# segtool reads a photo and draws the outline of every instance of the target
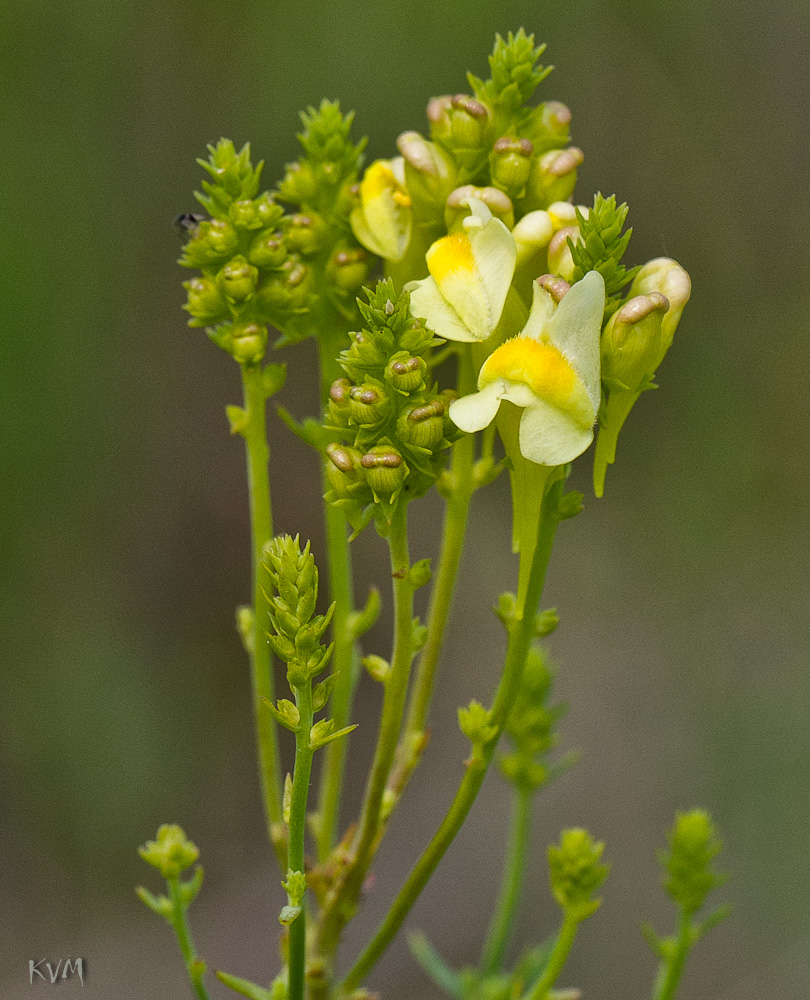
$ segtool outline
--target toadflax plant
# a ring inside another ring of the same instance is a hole
[[[626,205],[597,194],[590,205],[572,203],[581,151],[569,144],[570,111],[557,101],[529,104],[550,69],[539,62],[544,50],[522,31],[495,40],[488,80],[469,75],[471,93],[433,97],[427,107],[429,138],[412,130],[399,136],[397,156],[363,166],[364,141],[352,140],[352,117],[329,101],[302,114],[301,154],[272,191],[261,191],[262,164],[224,138],[208,149],[199,201],[206,214],[180,216],[189,319],[241,367],[244,401],[226,408],[232,434],[243,437],[246,450],[253,552],[251,602],[237,611],[237,625],[250,660],[258,760],[269,843],[278,865],[279,952],[262,985],[217,970],[220,983],[253,1000],[365,998],[367,977],[390,944],[465,821],[494,760],[513,793],[513,808],[501,889],[477,967],[452,970],[422,935],[411,938],[412,952],[442,993],[467,1000],[548,1000],[579,994],[557,987],[581,923],[596,914],[608,870],[604,846],[582,828],[565,829],[547,854],[551,893],[560,910],[559,928],[534,928],[537,942],[511,968],[505,962],[528,862],[531,813],[538,792],[574,764],[577,755],[557,753],[562,706],[553,701],[554,671],[540,641],[557,627],[556,612],[539,608],[558,526],[581,512],[583,495],[565,490],[572,462],[593,456],[593,491],[601,497],[622,427],[668,351],[691,290],[689,276],[677,262],[663,258],[629,268],[623,263],[630,239]],[[460,707],[457,720],[471,747],[440,825],[359,954],[338,957],[344,930],[357,913],[382,840],[418,766],[437,766],[426,753],[430,711],[473,496],[506,469],[511,480],[513,545],[520,561],[514,593],[492,594],[506,645],[490,702]],[[308,543],[273,533],[266,404],[284,385],[285,366],[268,360],[269,351],[311,337],[317,341],[322,410],[302,420],[280,408],[280,419],[321,456],[327,551],[323,566],[330,605],[318,613],[319,571]],[[652,997],[666,1000],[675,995],[690,949],[728,910],[702,911],[719,878],[712,868],[720,843],[707,813],[678,813],[662,860],[667,890],[680,914],[672,937],[644,929],[659,966]],[[207,999],[211,977],[192,940],[187,911],[202,887],[202,868],[184,879],[199,853],[178,826],[165,825],[140,853],[167,880],[166,896],[139,889],[140,899],[174,928],[194,994]],[[377,618],[382,597],[375,589],[359,608],[352,587],[350,540],[371,524],[388,544],[394,631],[389,648],[362,649],[361,640]],[[384,692],[373,757],[366,775],[351,761],[352,781],[365,784],[359,816],[342,826],[341,803],[355,690],[363,668]],[[420,498],[434,488],[445,501],[444,527],[438,560],[410,560],[409,522],[419,528]],[[431,587],[426,621],[414,617],[414,593]],[[280,740],[294,742],[294,770],[281,773]],[[286,666],[286,688],[274,691],[273,656]]]

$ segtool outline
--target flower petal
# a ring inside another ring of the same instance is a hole
[[[593,427],[584,428],[569,415],[540,399],[536,400],[522,412],[519,431],[519,448],[524,457],[531,461],[542,465],[553,466],[566,464],[586,450],[593,440]]]
[[[472,248],[471,237],[465,230],[441,238],[432,244],[426,255],[428,269],[441,294],[472,333],[472,340],[485,340],[495,326],[491,324],[491,313],[486,288],[477,267]]]
[[[535,281],[533,285],[533,296],[531,308],[526,324],[521,333],[522,336],[540,340],[544,334],[546,325],[553,314],[556,307],[556,302],[548,291]]]
[[[500,319],[516,267],[517,249],[514,238],[503,222],[493,217],[482,228],[469,231],[473,257],[485,289],[489,307],[490,334]]]
[[[505,383],[501,381],[495,381],[485,386],[480,392],[472,393],[452,402],[449,409],[449,415],[451,419],[460,429],[471,433],[481,430],[490,424],[497,414],[505,387]]]
[[[478,339],[462,321],[458,314],[441,294],[433,277],[409,283],[405,288],[411,293],[410,306],[412,315],[424,321],[427,327],[441,338],[461,342],[474,342]]]
[[[546,324],[545,331],[547,337],[575,366],[596,411],[600,402],[600,335],[605,302],[605,289],[604,280],[598,271],[590,271],[568,291]]]

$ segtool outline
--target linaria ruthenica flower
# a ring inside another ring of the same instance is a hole
[[[464,200],[471,214],[464,219],[460,229],[434,242],[427,252],[426,259],[429,277],[409,284],[411,312],[440,337],[453,341],[474,342],[486,340],[498,324],[514,273],[517,253],[515,242],[509,230],[480,199],[470,196]]]
[[[370,251],[389,261],[396,261],[402,258],[410,241],[411,231],[411,201],[405,186],[405,162],[402,156],[389,160],[377,160],[368,167],[359,186],[359,205],[352,211],[350,220],[355,236]]]
[[[492,353],[481,368],[477,392],[451,403],[450,417],[461,429],[470,432],[481,430],[495,419],[502,401],[507,400],[523,409],[519,431],[519,448],[524,458],[541,465],[556,466],[572,461],[590,445],[600,400],[600,372],[599,343],[605,294],[602,276],[594,270],[568,290],[561,280],[546,276],[535,283],[532,308],[526,326],[519,335],[505,342]]]

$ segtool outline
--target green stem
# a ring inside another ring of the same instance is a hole
[[[494,735],[467,763],[466,772],[453,801],[438,830],[418,861],[370,943],[350,971],[341,988],[345,994],[357,988],[388,947],[463,824],[480,790],[519,688],[526,660],[534,634],[534,618],[541,597],[558,521],[557,511],[563,480],[557,480],[548,491],[542,509],[537,544],[533,554],[525,602],[511,628],[503,672],[490,715]],[[524,552],[520,558],[529,558]]]
[[[363,881],[372,861],[382,817],[383,798],[394,758],[404,711],[413,653],[413,586],[409,577],[410,562],[407,532],[407,502],[400,501],[393,515],[389,537],[390,558],[393,583],[394,615],[394,641],[390,672],[387,676],[377,744],[367,784],[357,832],[352,849],[352,857],[344,876],[335,886],[324,909],[319,935],[319,952],[326,955],[332,955],[347,914],[359,896]]]
[[[683,972],[691,944],[691,919],[687,912],[683,911],[680,918],[679,929],[674,952],[668,961],[665,973],[653,1000],[670,1000],[674,997]]]
[[[300,716],[300,724],[296,733],[296,750],[291,799],[290,803],[288,865],[290,870],[305,873],[305,839],[308,796],[312,765],[313,753],[310,743],[310,733],[313,723],[313,707],[311,681],[295,689],[295,697]],[[302,910],[289,927],[289,971],[288,1000],[303,1000],[306,968],[306,923],[305,900],[301,899]]]
[[[547,1000],[549,992],[553,987],[562,971],[573,946],[579,922],[570,913],[566,913],[563,924],[544,972],[540,979],[529,995],[528,1000]]]
[[[195,968],[198,959],[187,918],[186,909],[183,903],[180,888],[179,876],[167,878],[167,884],[173,908],[172,923],[187,970],[189,980],[199,1000],[209,1000],[208,994],[202,981],[205,967],[201,964]]]
[[[330,597],[336,605],[331,630],[334,644],[332,668],[338,674],[330,701],[330,714],[339,730],[349,724],[356,681],[354,638],[349,627],[349,622],[353,609],[353,589],[345,517],[340,510],[324,501],[324,514],[326,527]],[[335,844],[348,741],[340,738],[327,745],[321,771],[317,831],[317,847],[319,860],[325,861]],[[329,386],[340,373],[336,359],[341,346],[319,338],[319,348],[323,401],[328,397]],[[324,469],[324,493],[327,488]]]
[[[286,867],[282,805],[281,773],[275,721],[262,700],[274,701],[274,690],[271,652],[264,633],[268,625],[269,606],[261,583],[261,561],[264,546],[273,536],[269,475],[269,453],[266,424],[266,399],[259,365],[242,365],[242,373],[245,409],[247,417],[244,435],[246,444],[252,547],[253,633],[250,649],[252,688],[263,800],[269,836],[283,872]]]
[[[510,833],[499,898],[490,926],[483,952],[481,965],[486,976],[494,974],[502,968],[507,947],[516,916],[521,894],[530,834],[532,791],[528,786],[514,786]]]

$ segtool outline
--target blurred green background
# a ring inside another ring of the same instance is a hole
[[[0,8],[2,388],[0,582],[0,997],[28,996],[28,960],[82,955],[89,967],[84,996],[176,998],[187,990],[169,931],[136,901],[131,885],[152,878],[134,851],[165,820],[181,822],[202,848],[208,882],[195,911],[199,946],[212,965],[264,980],[275,970],[273,927],[281,894],[264,845],[254,766],[246,665],[233,629],[233,607],[247,596],[246,502],[241,444],[228,436],[222,407],[239,399],[237,367],[183,321],[175,214],[194,209],[195,157],[221,135],[252,143],[271,185],[296,152],[297,110],[328,95],[357,110],[356,134],[370,134],[370,156],[388,155],[400,131],[423,127],[427,97],[465,89],[464,70],[483,71],[494,33],[523,25],[549,43],[547,58],[558,67],[540,92],[573,108],[573,141],[586,151],[577,200],[602,190],[629,202],[634,233],[628,263],[671,254],[691,272],[695,292],[660,376],[661,390],[642,399],[623,435],[605,499],[562,528],[548,588],[563,620],[551,646],[561,670],[557,689],[573,706],[562,730],[584,762],[542,799],[518,938],[525,944],[548,935],[556,918],[547,890],[544,847],[564,825],[585,825],[607,841],[613,868],[601,913],[587,925],[563,981],[603,1000],[649,995],[654,963],[637,929],[648,918],[663,930],[673,918],[660,890],[654,853],[675,808],[710,807],[724,835],[734,916],[697,950],[684,982],[684,999],[797,998],[810,994],[810,625],[810,367],[808,257],[810,156],[807,6],[732,0],[606,0],[568,4],[431,0],[375,4],[146,1],[140,4],[32,1]],[[506,482],[499,482],[477,501],[458,609],[435,711],[434,743],[379,862],[376,888],[346,943],[350,954],[372,926],[446,807],[466,750],[453,718],[458,703],[490,692],[501,646],[500,628],[486,610],[499,589],[512,586]],[[457,965],[475,958],[495,892],[507,815],[507,793],[494,776],[408,926],[424,928]],[[273,417],[277,528],[309,535],[322,553],[317,464]],[[391,998],[435,995],[399,940],[371,981]],[[287,352],[292,374],[281,400],[299,416],[316,410],[311,343]],[[428,498],[413,513],[415,555],[429,555],[438,532],[439,504]],[[370,534],[356,543],[360,587],[386,577],[380,542]],[[359,770],[370,749],[377,694],[368,687],[351,757]],[[366,647],[386,654],[384,621]]]

